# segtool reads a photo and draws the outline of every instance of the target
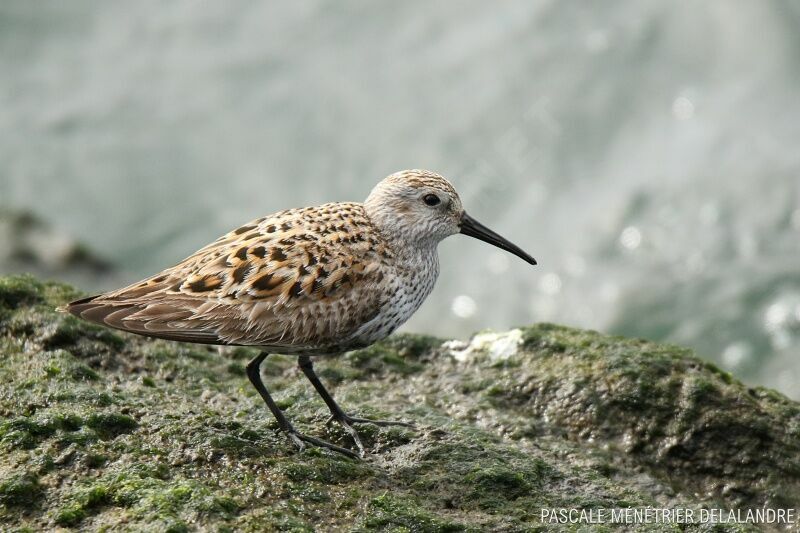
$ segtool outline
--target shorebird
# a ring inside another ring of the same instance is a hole
[[[125,288],[71,302],[60,310],[102,325],[137,334],[170,340],[217,345],[257,346],[261,351],[247,366],[247,376],[276,419],[280,428],[301,451],[305,442],[354,457],[364,456],[364,447],[353,424],[412,425],[405,422],[366,419],[348,415],[333,399],[314,371],[311,357],[336,355],[370,345],[386,337],[412,316],[432,290],[439,271],[437,244],[446,237],[459,233],[472,236],[516,255],[535,266],[535,259],[467,214],[454,187],[442,176],[427,170],[406,170],[390,175],[375,186],[364,203],[340,202],[282,211],[249,222],[214,241],[171,268]],[[298,366],[330,409],[331,419],[341,424],[357,446],[358,452],[298,432],[275,403],[260,377],[260,365],[271,352],[297,356]]]

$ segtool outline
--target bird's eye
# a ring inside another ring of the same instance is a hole
[[[439,204],[440,204],[441,200],[440,199],[437,195],[433,194],[428,194],[423,197],[423,201],[429,206],[435,206]]]

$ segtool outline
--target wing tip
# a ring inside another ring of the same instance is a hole
[[[144,336],[182,342],[188,342],[204,344],[226,344],[225,340],[220,338],[218,332],[205,330],[170,330],[169,324],[163,325],[165,329],[150,328],[153,324],[147,320],[127,320],[130,315],[142,311],[146,306],[142,306],[141,302],[107,301],[102,298],[106,295],[96,295],[77,300],[58,307],[57,311],[71,314],[81,319],[107,327]]]
[[[91,302],[99,297],[101,295],[96,295],[87,297],[73,301],[63,305],[56,307],[56,311],[60,313],[69,313],[75,316],[80,316],[80,311],[83,311],[80,307]]]

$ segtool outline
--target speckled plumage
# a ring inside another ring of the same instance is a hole
[[[361,450],[363,446],[349,423],[367,421],[350,417],[342,412],[315,377],[308,355],[336,354],[369,345],[389,335],[418,309],[433,288],[440,269],[435,246],[444,238],[461,231],[505,248],[535,264],[531,257],[468,217],[453,186],[440,175],[424,170],[409,170],[390,175],[376,186],[364,203],[341,202],[282,211],[247,223],[214,241],[174,266],[131,286],[68,304],[65,310],[79,317],[114,328],[158,338],[207,344],[256,346],[267,352],[299,355],[300,366],[329,405],[334,417],[347,427]],[[280,412],[261,383],[257,368],[265,355],[253,361],[247,373],[286,432],[300,445],[298,438],[341,451],[337,446],[296,433]]]
[[[426,249],[395,251],[395,246],[374,226],[363,204],[343,202],[282,211],[247,223],[232,231],[177,264],[139,283],[69,305],[69,311],[83,318],[126,331],[172,340],[225,345],[250,345],[285,354],[317,354],[338,353],[368,345],[385,337],[411,316],[432,289],[438,273],[437,255]],[[416,177],[408,182],[424,188],[425,182]]]

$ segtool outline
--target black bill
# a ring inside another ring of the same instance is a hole
[[[460,229],[460,233],[470,236],[488,243],[507,251],[519,257],[529,263],[533,265],[537,264],[536,260],[520,248],[488,228],[464,212],[461,220]]]

